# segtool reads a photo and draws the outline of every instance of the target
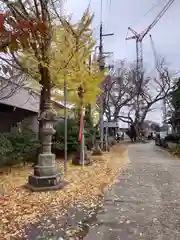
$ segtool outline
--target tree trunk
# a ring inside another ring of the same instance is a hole
[[[85,114],[84,119],[86,122],[88,126],[92,126],[92,122],[91,109],[91,105],[89,104],[87,104],[85,110]]]
[[[41,90],[40,100],[39,111],[39,115],[41,115],[45,110],[45,103],[51,101],[51,82],[49,70],[47,67],[44,67],[40,65],[39,68],[40,73],[41,75],[41,79],[40,83],[42,87]],[[42,154],[42,141],[43,143],[42,134],[43,122],[40,118],[39,122],[38,137],[39,143],[40,141],[40,146],[37,150],[36,156],[36,160],[35,164],[37,164],[38,160],[38,156],[41,152]]]

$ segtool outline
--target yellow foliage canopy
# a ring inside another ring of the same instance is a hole
[[[46,65],[49,69],[51,75],[52,85],[54,88],[63,89],[64,79],[67,83],[68,93],[68,103],[78,103],[79,101],[77,90],[79,86],[82,86],[84,90],[84,98],[83,100],[84,104],[95,103],[96,101],[96,96],[100,94],[99,86],[103,80],[103,76],[100,72],[97,62],[92,62],[89,66],[89,59],[92,53],[95,43],[92,37],[92,31],[90,27],[93,17],[86,11],[83,15],[80,22],[74,25],[64,20],[62,26],[55,26],[53,31],[52,42],[51,47],[49,53],[49,61],[48,65]],[[25,51],[20,54],[22,64],[24,68],[28,68],[28,72],[29,72],[32,78],[39,82],[40,80],[39,64],[44,65],[44,63],[35,57],[30,50]],[[59,100],[62,100],[62,95],[59,95]]]

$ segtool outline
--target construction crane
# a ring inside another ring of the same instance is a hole
[[[155,67],[157,71],[158,75],[158,77],[160,80],[164,78],[166,74],[158,59],[158,58],[154,42],[152,38],[152,35],[150,35],[150,39],[153,52],[155,64]],[[163,122],[166,122],[167,112],[167,102],[165,97],[163,100]]]
[[[148,33],[159,21],[166,12],[174,2],[176,0],[169,0],[160,12],[156,17],[152,23],[142,32],[141,33],[137,33],[135,30],[130,27],[127,29],[130,30],[133,34],[133,36],[125,38],[128,40],[135,39],[136,41],[136,73],[135,82],[137,90],[136,109],[137,109],[136,114],[136,115],[138,122],[141,114],[141,111],[144,107],[144,103],[143,99],[140,99],[140,94],[143,81],[143,53],[142,42],[144,38]]]
[[[144,38],[148,33],[159,21],[166,12],[174,2],[176,0],[169,0],[166,5],[165,5],[161,11],[156,17],[152,23],[142,32],[141,33],[137,33],[135,30],[130,27],[127,29],[130,30],[133,34],[133,36],[125,38],[127,39],[125,40],[129,40],[134,39],[136,40],[136,81],[139,82],[142,76],[143,72],[143,55],[142,42]]]

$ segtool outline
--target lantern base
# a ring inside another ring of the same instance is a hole
[[[61,174],[60,170],[57,165],[55,159],[55,155],[51,153],[42,153],[44,154],[40,154],[38,158],[38,166],[37,164],[34,168],[34,175],[29,176],[28,183],[26,186],[27,187],[33,191],[46,191],[62,189],[66,183],[61,179]]]
[[[93,150],[92,156],[99,156],[103,155],[103,154],[99,146],[96,146]]]
[[[62,181],[60,179],[60,174],[58,174],[58,175],[50,177],[44,177],[32,176],[34,175],[29,176],[28,182],[29,183],[25,186],[29,189],[36,192],[49,191],[59,190],[63,188],[67,183],[68,182]]]
[[[59,172],[60,174],[60,169],[58,167],[56,163],[56,158],[55,154],[51,153],[41,153],[43,154],[39,154],[38,159],[38,166],[37,164],[34,168],[34,175],[37,176],[43,177],[44,176],[53,176],[58,174]]]

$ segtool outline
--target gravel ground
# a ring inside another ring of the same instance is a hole
[[[180,159],[175,158],[165,151],[157,147],[152,143],[142,144],[144,143],[138,143],[129,145],[129,153],[130,163],[118,178],[115,185],[105,195],[103,207],[98,213],[92,227],[90,227],[88,233],[84,239],[87,240],[113,240],[117,239],[124,240],[179,240],[180,238]]]

